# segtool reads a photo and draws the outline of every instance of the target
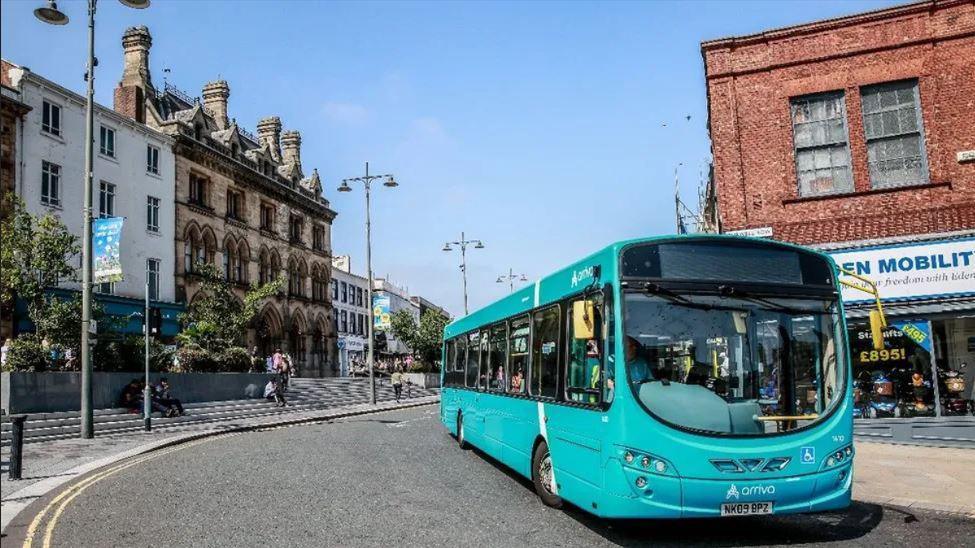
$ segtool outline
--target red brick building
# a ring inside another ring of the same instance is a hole
[[[975,378],[975,3],[971,0],[932,0],[743,36],[704,41],[701,46],[705,67],[715,179],[722,230],[731,232],[751,230],[773,238],[828,250],[842,264],[877,280],[894,320],[914,322],[928,329],[931,359],[943,368],[966,368],[968,398]],[[863,313],[850,305],[852,319]],[[843,294],[851,302],[860,297]]]

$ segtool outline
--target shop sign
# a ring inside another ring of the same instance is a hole
[[[830,254],[841,268],[852,271],[875,282],[883,300],[928,298],[940,296],[975,294],[975,238],[959,240],[872,248],[835,252]],[[843,286],[842,293],[844,301],[849,302],[872,300],[868,294]]]
[[[891,324],[896,328],[903,332],[905,336],[919,346],[930,352],[932,351],[931,334],[931,324],[927,321],[899,321]]]

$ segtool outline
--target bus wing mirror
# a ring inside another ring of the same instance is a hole
[[[590,300],[582,300],[573,303],[572,317],[573,319],[573,335],[575,339],[591,339],[595,337],[594,322],[594,303]]]
[[[883,329],[885,326],[884,316],[880,310],[871,310],[869,314],[869,321],[874,350],[884,350],[884,345]]]

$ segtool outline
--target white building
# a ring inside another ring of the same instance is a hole
[[[365,361],[366,353],[369,313],[369,307],[367,302],[368,279],[352,273],[350,256],[339,256],[332,259],[332,277],[331,284],[333,311],[333,323],[337,336],[339,367],[340,375],[347,375],[352,361]]]
[[[173,335],[177,328],[176,317],[181,307],[175,304],[174,269],[174,227],[175,165],[172,139],[120,115],[111,109],[96,104],[94,112],[93,216],[124,217],[120,256],[125,279],[114,284],[95,284],[99,299],[110,314],[125,315],[142,310],[147,274],[150,282],[150,297],[163,311],[164,335]],[[4,62],[12,88],[20,91],[20,100],[33,108],[25,117],[18,149],[16,190],[32,214],[54,213],[80,239],[83,231],[85,98],[24,68]],[[137,332],[141,330],[138,320],[132,320],[128,328]],[[65,283],[65,289],[80,289],[80,283]]]
[[[420,316],[420,305],[412,301],[407,290],[396,286],[384,278],[375,278],[374,283],[374,299],[388,297],[389,301],[389,308],[388,313],[392,315],[401,310],[407,310],[413,317],[415,323],[419,324]],[[412,351],[405,343],[395,338],[390,331],[386,330],[387,348],[385,354],[407,354]]]

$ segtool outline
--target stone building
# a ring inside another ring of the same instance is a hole
[[[331,269],[331,224],[336,215],[323,195],[317,170],[307,175],[302,167],[300,134],[296,131],[283,131],[279,117],[264,118],[257,125],[258,135],[249,133],[228,115],[229,84],[222,80],[207,83],[202,90],[202,101],[167,85],[157,89],[150,78],[149,55],[152,39],[146,26],[130,28],[123,34],[124,70],[114,95],[116,111],[173,137],[176,160],[176,262],[175,273],[177,299],[191,304],[201,287],[192,270],[200,260],[219,265],[229,280],[239,285],[241,296],[249,283],[269,281],[282,275],[287,278],[287,289],[267,303],[247,334],[247,347],[257,346],[263,356],[279,347],[293,356],[301,376],[324,376],[337,374],[331,300],[328,289]]]
[[[911,413],[947,415],[959,412],[957,397],[937,398],[937,369],[959,370],[968,381],[963,397],[971,398],[975,375],[975,195],[975,6],[971,0],[932,0],[743,36],[706,41],[701,46],[706,75],[710,132],[721,226],[728,231],[759,235],[818,248],[831,254],[839,264],[877,281],[891,327],[885,338],[895,351],[875,360],[862,346],[869,339],[863,318],[870,304],[868,297],[844,289],[854,375],[914,369],[933,388]],[[924,434],[971,437],[969,433],[944,430]],[[924,344],[911,344],[903,334],[909,332]],[[871,435],[887,435],[891,431],[876,426]],[[862,407],[862,416],[874,416],[876,411]]]

